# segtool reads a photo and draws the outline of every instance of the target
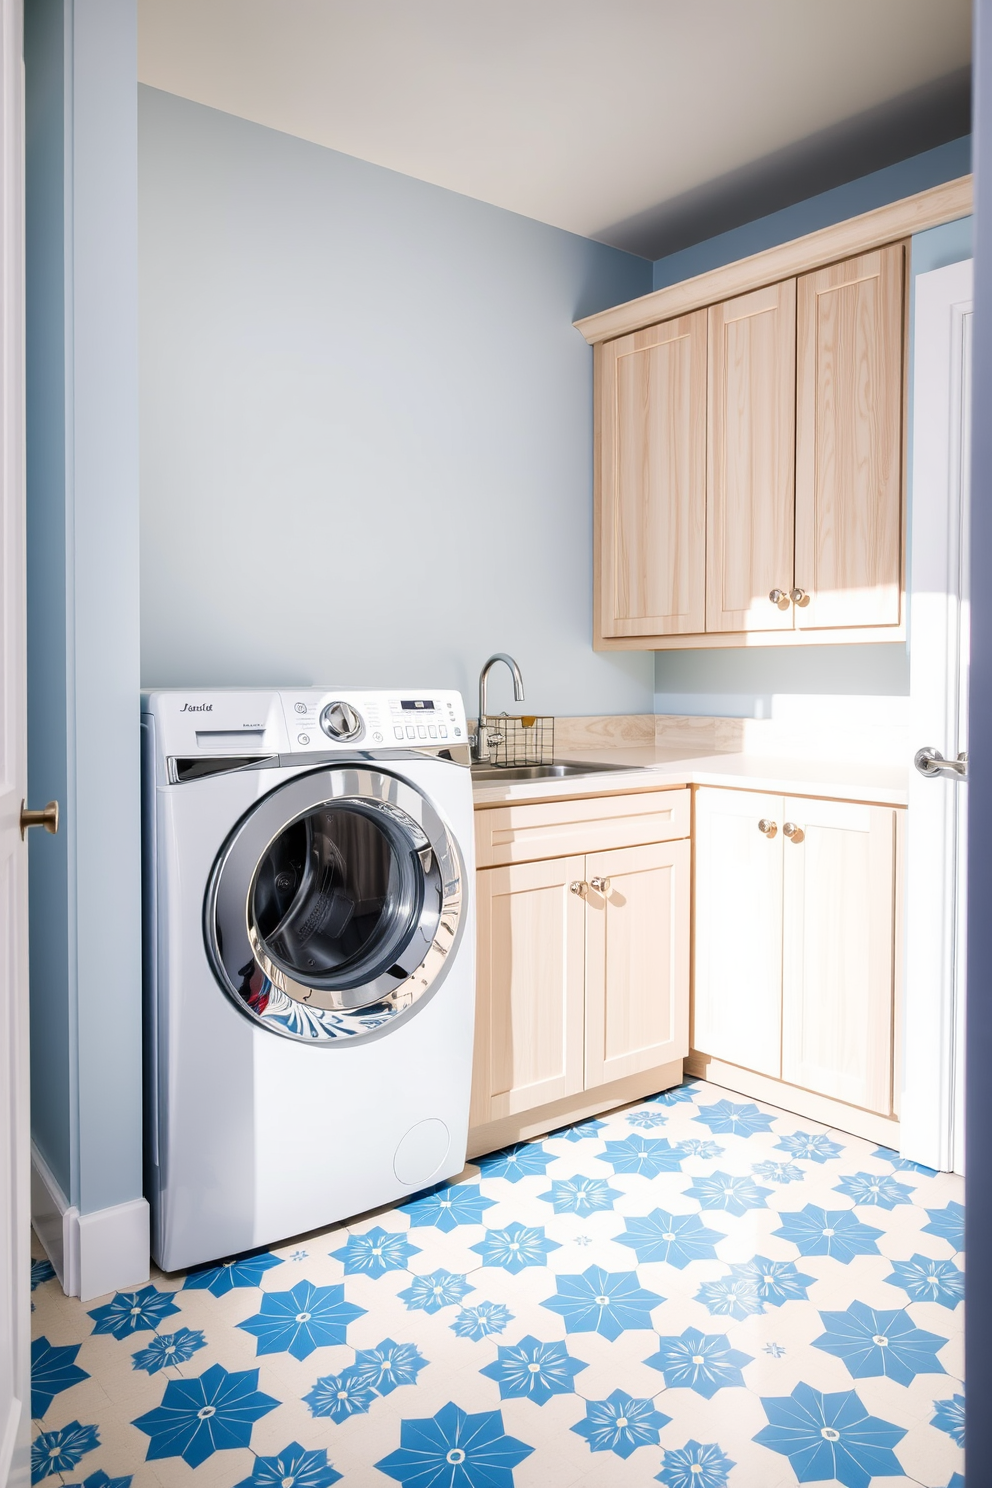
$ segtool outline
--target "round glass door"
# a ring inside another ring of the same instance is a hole
[[[215,865],[204,906],[207,950],[220,984],[244,1012],[275,1032],[309,1041],[357,1037],[380,1028],[418,1001],[439,979],[460,929],[462,880],[459,855],[448,831],[426,799],[406,782],[377,771],[339,767],[296,778],[260,801],[231,834]]]

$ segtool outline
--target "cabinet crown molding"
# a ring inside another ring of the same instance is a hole
[[[972,210],[972,178],[970,174],[830,226],[574,322],[588,343],[593,345],[690,312],[711,304],[882,246],[915,233],[969,215]]]

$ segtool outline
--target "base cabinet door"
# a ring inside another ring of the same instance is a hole
[[[477,873],[479,936],[475,1062],[471,1123],[475,1127],[556,1101],[583,1089],[584,958],[585,904],[581,894],[572,891],[571,884],[583,882],[585,857],[577,856],[482,870]]]
[[[888,808],[837,802],[791,799],[784,843],[783,1055],[782,1074],[787,1081],[856,1106],[887,1115],[892,1111],[892,1046],[893,1034],[896,811]]]
[[[781,1076],[781,1025],[783,908],[783,797],[744,791],[699,788],[695,800],[695,948],[692,1046],[695,1051],[774,1077]]]
[[[585,859],[586,897],[586,1029],[585,1084],[587,1089],[645,1071],[681,1058],[688,1052],[689,922],[690,845],[687,839],[666,843],[591,854]]]

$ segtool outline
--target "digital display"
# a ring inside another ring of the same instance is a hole
[[[402,710],[407,711],[435,711],[435,703],[431,700],[409,700],[403,699],[400,704]]]

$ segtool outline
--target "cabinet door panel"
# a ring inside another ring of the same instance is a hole
[[[603,635],[616,637],[702,632],[705,625],[706,310],[606,343],[601,350],[599,428],[601,587],[600,619]]]
[[[801,277],[798,292],[796,512],[796,585],[810,594],[809,604],[797,608],[795,620],[799,629],[899,624],[902,581],[902,420],[903,398],[904,245],[897,244]]]
[[[583,879],[584,858],[574,857],[484,870],[477,872],[479,946],[475,1059],[471,1123],[476,1126],[552,1102],[583,1089],[584,957],[584,902],[570,890],[569,883]]]
[[[783,1077],[792,1083],[886,1115],[891,1113],[894,912],[895,812],[889,808],[795,799],[786,802],[791,818],[804,834],[801,843],[785,842],[784,851]]]
[[[690,843],[684,840],[588,855],[586,859],[586,881],[609,879],[609,890],[590,889],[586,901],[587,967],[586,994],[586,1089],[682,1058],[688,1052]]]
[[[708,438],[707,631],[790,630],[793,626],[793,606],[787,600],[783,609],[768,599],[774,588],[788,593],[793,585],[794,551],[795,381],[796,281],[792,279],[714,306],[709,309]]]
[[[700,787],[695,799],[695,898],[693,1016],[692,1046],[695,1050],[767,1075],[781,1076],[783,801],[779,796]],[[775,835],[762,834],[757,825],[763,818],[775,824]]]

